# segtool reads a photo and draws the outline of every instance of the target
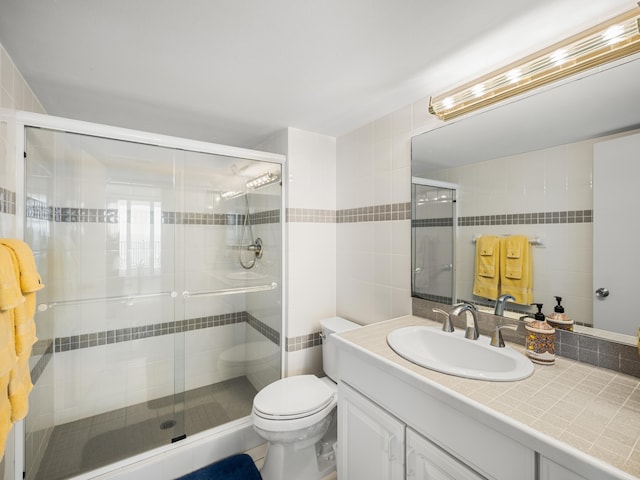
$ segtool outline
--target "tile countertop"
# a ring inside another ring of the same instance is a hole
[[[410,315],[338,334],[342,338],[363,349],[470,399],[554,439],[565,443],[580,451],[605,462],[631,475],[640,476],[640,379],[558,356],[554,365],[534,365],[535,369],[533,375],[524,380],[513,382],[493,382],[462,378],[439,373],[416,365],[400,357],[387,344],[385,336],[394,329],[415,325],[440,325],[434,321]],[[507,343],[513,348],[524,353],[524,345]]]

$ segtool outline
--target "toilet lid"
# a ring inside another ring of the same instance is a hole
[[[253,403],[255,411],[270,416],[288,418],[294,418],[309,415],[321,410],[332,402],[334,392],[322,381],[314,375],[300,375],[282,379],[275,382],[262,389],[256,396]]]

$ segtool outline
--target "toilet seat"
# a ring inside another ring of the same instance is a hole
[[[252,415],[255,426],[266,431],[278,431],[283,432],[309,427],[317,423],[330,414],[337,402],[336,390],[331,388],[327,382],[313,375],[301,375],[286,378],[276,381],[263,389],[254,397]]]
[[[253,402],[254,412],[262,418],[274,420],[285,420],[296,419],[310,416],[324,409],[335,400],[335,392],[330,389],[326,383],[314,375],[299,375],[279,380],[267,386],[256,395]]]

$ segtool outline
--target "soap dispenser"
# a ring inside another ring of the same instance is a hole
[[[548,324],[542,311],[543,304],[534,303],[538,310],[533,317],[525,317],[525,328],[527,332],[525,345],[527,358],[536,363],[548,365],[555,363],[555,329]]]
[[[554,308],[554,312],[547,316],[547,321],[549,325],[557,329],[569,331],[573,331],[574,322],[565,314],[565,308],[561,305],[562,297],[558,296],[554,296],[558,304]]]

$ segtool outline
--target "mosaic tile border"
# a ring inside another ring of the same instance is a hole
[[[630,375],[640,378],[640,359],[637,346],[628,345],[601,338],[591,336],[577,332],[568,332],[556,329],[556,354],[585,363]]]
[[[54,338],[54,351],[57,353],[141,339],[172,334],[245,322],[274,342],[279,345],[280,336],[278,332],[257,319],[248,312],[244,311],[225,314],[194,318],[177,321],[166,322],[135,327],[129,327],[120,329],[108,330],[73,336]]]
[[[65,207],[54,207],[33,198],[27,198],[26,213],[27,218],[66,223],[119,223],[118,209],[69,208]],[[239,214],[229,214],[186,212],[161,211],[161,224],[202,225],[243,225],[245,215]],[[274,223],[280,223],[280,210],[269,210],[250,214],[249,219],[252,225]],[[155,221],[155,216],[151,214],[149,220],[152,225]],[[129,224],[131,216],[127,215]]]
[[[407,220],[411,218],[411,206],[410,202],[402,202],[404,203],[387,204],[338,210],[322,209],[294,208],[286,208],[286,214],[287,222],[294,223],[352,223],[380,221]]]
[[[12,214],[15,215],[16,213],[16,193],[4,187],[0,187],[0,213]]]
[[[288,337],[286,343],[286,351],[289,352],[298,351],[309,348],[322,345],[322,337],[321,332],[314,332],[309,334],[292,337]]]
[[[511,225],[552,224],[583,223],[593,223],[593,210],[571,210],[569,211],[539,212],[533,213],[500,214],[496,215],[472,216],[459,217],[457,226],[507,225]]]
[[[336,220],[337,223],[353,223],[377,221],[411,220],[411,203],[407,202],[390,204],[377,205],[366,207],[339,210],[337,211]]]
[[[292,223],[336,223],[337,212],[335,210],[321,209],[291,208],[286,208],[286,221]]]
[[[277,345],[280,346],[281,344],[281,334],[275,329],[267,325],[249,313],[245,312],[247,316],[246,322],[257,331]]]
[[[449,217],[442,218],[422,219],[412,219],[412,227],[416,228],[429,227],[448,227],[453,225],[453,218]]]
[[[32,353],[33,356],[42,355],[40,357],[30,372],[32,383],[35,385],[42,374],[53,357],[54,341],[49,339],[50,340],[40,340],[34,345]]]

